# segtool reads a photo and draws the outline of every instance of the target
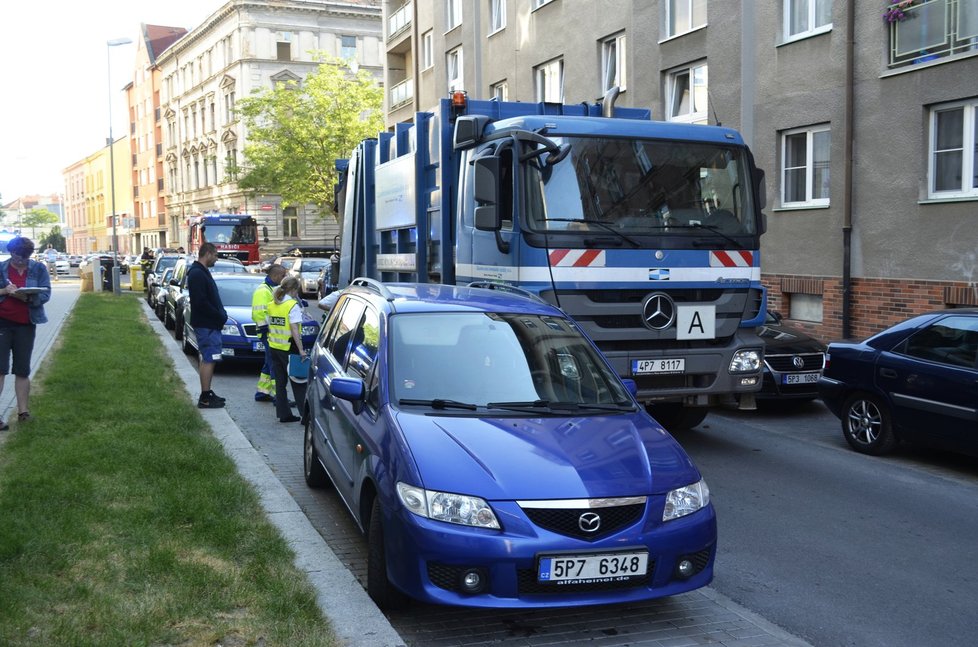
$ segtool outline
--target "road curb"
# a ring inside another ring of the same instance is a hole
[[[329,619],[340,645],[360,647],[402,647],[406,644],[348,569],[342,564],[268,465],[241,431],[225,409],[200,410],[201,415],[236,466],[239,472],[255,489],[269,519],[284,537],[295,554],[295,564],[306,576],[316,591],[319,609]],[[199,390],[198,373],[145,302],[141,300],[143,312],[171,358],[176,372],[184,384],[190,398],[196,398]]]

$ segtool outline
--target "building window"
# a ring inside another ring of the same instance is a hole
[[[782,206],[827,206],[829,202],[830,164],[830,149],[831,141],[829,127],[825,125],[783,132],[781,154],[782,160]]]
[[[231,123],[234,119],[235,93],[232,91],[225,94],[225,123]]]
[[[904,18],[889,23],[890,48],[888,64],[890,68],[922,63],[978,48],[978,7],[973,0],[928,0],[901,9]]]
[[[446,54],[447,82],[449,92],[464,89],[463,68],[463,55],[462,48],[458,47],[450,51]]]
[[[450,30],[460,25],[462,21],[462,5],[461,0],[446,0],[446,31]]]
[[[432,67],[434,63],[433,58],[433,33],[430,29],[422,35],[422,50],[421,54],[422,58],[422,69],[427,69]]]
[[[601,72],[602,82],[602,93],[616,86],[623,92],[626,88],[626,39],[624,33],[604,40],[602,44],[602,68]]]
[[[563,59],[556,59],[534,68],[535,90],[535,96],[537,101],[562,103],[563,99]]]
[[[791,40],[805,37],[831,30],[832,26],[831,14],[832,4],[831,0],[784,0],[784,28],[785,40]]]
[[[276,60],[281,61],[291,61],[291,42],[283,42],[279,41],[281,42],[277,42],[277,55]]]
[[[490,97],[500,101],[508,101],[508,82],[505,81],[501,81],[490,86]]]
[[[283,236],[287,238],[296,238],[299,236],[298,229],[298,219],[296,207],[286,207],[283,211]]]
[[[490,35],[503,29],[506,27],[506,0],[490,0],[489,6],[490,18]]]
[[[340,57],[344,59],[357,59],[357,37],[344,35],[341,38],[341,46]]]
[[[978,131],[978,98],[946,105],[931,109],[929,117],[930,128],[929,145],[929,195],[934,198],[953,197],[978,197]]]
[[[706,0],[668,0],[664,3],[665,11],[664,21],[666,38],[669,38],[697,29],[706,25],[707,13]]]
[[[708,67],[705,63],[692,67],[683,69],[670,73],[667,80],[667,114],[669,120],[703,124],[707,123],[708,107]]]
[[[794,293],[788,295],[789,307],[789,318],[793,320],[804,321],[819,323],[823,322],[823,299],[822,295]]]

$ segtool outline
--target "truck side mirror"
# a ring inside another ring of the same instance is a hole
[[[477,229],[484,231],[498,231],[501,227],[501,219],[497,208],[500,198],[499,184],[500,168],[500,158],[496,156],[487,156],[474,160],[474,196],[479,205],[475,210],[475,225]]]
[[[758,197],[758,210],[763,210],[766,206],[766,186],[765,173],[763,169],[756,169],[756,193]]]

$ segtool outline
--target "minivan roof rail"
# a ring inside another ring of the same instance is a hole
[[[389,301],[394,299],[394,295],[383,283],[368,277],[356,277],[351,283],[352,286],[357,286],[366,288],[375,292]]]
[[[486,280],[480,280],[468,283],[466,287],[475,288],[480,288],[500,291],[530,299],[548,305],[553,305],[548,303],[537,294],[519,287],[498,281]]]

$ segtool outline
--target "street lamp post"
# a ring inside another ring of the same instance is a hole
[[[106,41],[107,49],[107,75],[109,90],[109,130],[108,145],[110,153],[110,183],[112,218],[112,235],[113,257],[112,280],[114,295],[121,295],[120,280],[120,269],[118,257],[118,245],[115,196],[114,141],[112,133],[112,97],[111,72],[111,48],[132,43],[130,38],[118,38]]]

